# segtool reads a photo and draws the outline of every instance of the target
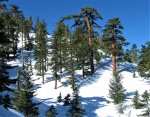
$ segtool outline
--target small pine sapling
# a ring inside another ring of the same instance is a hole
[[[65,96],[64,101],[64,106],[68,106],[70,103],[70,94],[67,94],[67,96]]]
[[[56,109],[52,104],[46,113],[46,117],[56,117],[56,116],[58,113],[57,114]]]
[[[137,90],[134,94],[133,101],[132,99],[133,103],[133,107],[136,109],[141,109],[143,105],[142,104],[140,98],[140,96]]]
[[[142,95],[142,99],[143,105],[144,105],[146,109],[142,115],[143,116],[148,116],[149,117],[150,115],[150,106],[149,108],[150,104],[149,106],[150,95],[148,91],[146,89]]]
[[[63,101],[62,100],[61,91],[59,95],[57,98],[57,100],[59,103]]]

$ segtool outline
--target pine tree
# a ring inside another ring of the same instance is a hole
[[[58,113],[57,114],[56,109],[52,104],[46,113],[46,117],[56,117],[56,116]]]
[[[66,71],[67,71],[70,76],[69,77],[70,82],[72,90],[73,88],[73,91],[76,86],[76,81],[77,83],[75,75],[75,70],[77,70],[77,65],[76,67],[77,61],[74,59],[76,58],[75,53],[75,49],[74,51],[75,46],[73,42],[74,42],[73,37],[72,39],[72,35],[71,33],[68,39],[67,47],[66,54],[66,59],[64,64],[66,64],[64,66]]]
[[[149,103],[150,99],[150,95],[148,91],[146,89],[142,95],[142,101],[146,109],[142,115],[145,116],[150,116],[150,104]]]
[[[59,95],[57,98],[57,100],[59,103],[63,101],[62,100],[61,91]]]
[[[32,101],[33,96],[34,92],[33,86],[30,80],[30,77],[26,71],[22,70],[21,73],[20,78],[21,76],[23,77],[19,79],[22,80],[20,84],[20,88],[17,90],[16,91],[14,97],[14,108],[19,111],[24,113],[24,116],[27,117],[31,116],[35,116],[37,117],[38,115],[38,109],[37,104]]]
[[[133,106],[135,109],[139,109],[142,108],[142,104],[140,99],[140,95],[139,95],[138,91],[135,92],[132,102],[133,100]]]
[[[103,43],[105,48],[104,49],[107,54],[111,54],[112,56],[112,63],[113,75],[115,75],[117,71],[117,64],[116,57],[118,57],[120,53],[124,52],[123,51],[122,47],[123,45],[127,45],[129,43],[125,42],[125,38],[122,35],[122,31],[120,31],[124,28],[123,27],[119,19],[120,18],[112,18],[114,19],[110,19],[107,24],[106,24],[104,29],[103,32],[104,33],[102,37]]]
[[[148,43],[147,41],[145,45],[142,45],[142,47],[140,51],[139,61],[137,69],[140,76],[146,78],[150,78],[150,60],[149,62],[150,58],[150,55],[149,57],[150,53],[150,41],[148,41]]]
[[[80,107],[81,106],[79,94],[77,93],[79,93],[77,87],[74,91],[73,96],[73,100],[71,102],[71,106],[69,110],[68,111],[67,116],[72,117],[81,117],[85,114],[85,110]]]
[[[50,45],[51,53],[50,51],[51,56],[51,60],[50,65],[53,66],[52,69],[54,74],[55,82],[55,89],[57,89],[57,80],[61,79],[60,78],[58,75],[59,70],[61,73],[62,71],[64,60],[66,57],[64,56],[63,58],[63,52],[65,51],[62,51],[66,48],[64,48],[65,46],[63,41],[66,37],[67,30],[68,30],[66,26],[61,22],[60,21],[57,25],[57,29],[54,32],[53,40],[51,42],[53,43]]]
[[[48,31],[47,33],[46,25],[44,21],[42,22],[41,22],[37,20],[35,32],[36,36],[35,43],[36,41],[35,50],[35,57],[37,61],[35,65],[35,67],[38,71],[38,73],[41,77],[42,75],[42,82],[44,85],[44,74],[47,70],[46,65],[47,67],[47,58],[48,48],[47,41],[47,37]]]
[[[138,52],[137,45],[135,44],[133,44],[131,48],[131,53],[132,61],[133,63],[137,63],[138,59]]]
[[[125,60],[126,61],[131,63],[132,62],[131,58],[131,54],[129,50],[127,49],[125,52],[124,58]]]
[[[79,14],[67,16],[63,18],[62,18],[61,22],[62,21],[70,19],[74,19],[75,21],[74,25],[72,26],[77,26],[82,25],[82,27],[87,31],[87,35],[88,41],[87,39],[88,44],[88,48],[89,50],[88,54],[89,58],[89,63],[91,71],[91,74],[95,73],[94,72],[94,54],[93,49],[94,51],[93,47],[92,32],[93,28],[97,28],[99,27],[97,23],[95,21],[99,19],[103,19],[102,18],[97,10],[98,9],[87,7],[81,9],[81,13]]]
[[[9,77],[6,67],[6,63],[4,59],[2,58],[0,58],[0,89],[1,101],[0,105],[2,105],[6,108],[11,107],[11,101],[10,103],[11,98],[8,94],[4,95],[3,92],[6,91],[10,92],[11,91],[12,92],[13,91],[10,87],[9,89],[9,85],[15,83],[15,80],[11,79],[9,79]]]
[[[31,57],[31,53],[28,53],[27,57],[24,59],[24,70],[28,71],[29,76],[30,75],[33,75],[32,62]]]
[[[31,51],[33,48],[33,38],[29,36],[30,31],[31,33],[32,27],[32,17],[29,17],[24,23],[24,34],[25,42],[24,46],[25,44],[25,49],[29,51]]]
[[[88,76],[88,72],[90,72],[89,69],[89,65],[88,65],[89,63],[88,58],[88,54],[87,54],[89,49],[88,48],[88,44],[86,34],[87,34],[86,31],[83,30],[82,27],[79,26],[73,33],[74,43],[73,41],[74,45],[75,52],[77,67],[78,69],[82,69],[83,79],[87,74]]]
[[[113,101],[114,104],[119,104],[124,102],[126,97],[125,95],[125,91],[126,91],[122,84],[122,80],[123,78],[120,74],[116,73],[118,74],[115,74],[114,78],[110,80],[110,82],[109,89],[110,87],[109,92],[109,96]]]
[[[70,94],[67,94],[64,99],[64,104],[62,105],[67,106],[70,104]]]

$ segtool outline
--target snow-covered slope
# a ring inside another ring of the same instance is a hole
[[[80,85],[80,94],[82,103],[82,107],[86,110],[86,115],[84,116],[91,117],[117,117],[118,115],[117,111],[116,110],[116,106],[111,103],[107,103],[112,101],[108,98],[109,88],[109,82],[112,77],[112,74],[111,59],[109,58],[102,60],[101,62],[97,67],[96,73],[92,76],[88,78],[83,80]],[[137,73],[136,74],[136,78],[133,78],[133,74],[132,72],[134,67],[135,66],[129,63],[123,63],[121,64],[120,65],[120,71],[123,77],[124,77],[123,82],[123,84],[126,90],[126,94],[127,98],[125,104],[125,108],[126,106],[125,114],[121,116],[123,117],[127,117],[127,115],[130,115],[130,117],[135,117],[139,114],[141,114],[141,110],[136,110],[132,108],[132,98],[134,94],[134,93],[137,89],[141,95],[145,90],[149,90],[150,89],[148,81],[143,79],[139,77]],[[43,85],[41,84],[41,80],[37,80],[39,81],[35,81],[35,84],[39,85],[40,88],[37,89],[36,94],[37,94],[35,98],[39,100],[44,100],[44,104],[41,104],[40,108],[41,110],[41,117],[44,117],[44,114],[47,106],[53,104],[57,107],[58,111],[58,117],[64,117],[65,113],[64,108],[68,109],[66,108],[68,107],[62,107],[60,103],[59,105],[56,100],[60,92],[61,92],[62,96],[64,97],[68,93],[72,94],[72,89],[71,91],[70,86],[63,86],[64,81],[62,80],[58,85],[58,89],[54,90],[54,81],[52,81],[48,82]],[[49,73],[47,80],[47,81],[52,77]]]
[[[86,111],[86,113],[85,117],[117,117],[119,116],[116,110],[116,106],[112,103],[111,102],[112,100],[108,97],[109,89],[109,84],[110,80],[112,77],[112,65],[111,58],[106,58],[102,60],[101,60],[99,64],[96,67],[96,72],[91,76],[85,79],[81,78],[79,84],[80,90],[79,88],[81,98],[82,106]],[[45,78],[45,84],[42,84],[42,79],[39,79],[39,76],[36,76],[36,73],[32,76],[31,77],[35,86],[37,89],[35,93],[36,93],[34,100],[38,102],[43,102],[39,105],[40,113],[39,117],[45,117],[45,113],[49,106],[53,104],[57,109],[58,114],[57,117],[65,117],[67,111],[69,107],[62,106],[62,103],[57,103],[57,97],[61,91],[62,98],[64,98],[68,93],[72,95],[72,91],[69,84],[67,86],[65,72],[64,74],[60,74],[62,78],[60,82],[58,82],[58,89],[54,89],[54,84],[55,84],[50,70],[46,73]],[[142,110],[137,110],[133,109],[132,104],[132,99],[135,91],[138,90],[141,95],[145,90],[149,90],[150,88],[149,86],[150,82],[147,80],[145,80],[138,76],[138,73],[136,73],[136,78],[133,78],[133,71],[134,65],[126,62],[125,63],[121,63],[119,66],[119,71],[122,75],[124,77],[123,80],[123,84],[126,90],[126,94],[127,98],[125,104],[125,111],[124,115],[121,115],[121,117],[137,117],[137,115],[141,113]],[[10,115],[12,115],[11,117],[17,117],[22,116],[12,112],[11,110],[7,110],[7,113],[1,106],[0,108],[0,117],[10,117]],[[21,66],[21,60],[20,58],[15,61],[9,62],[9,64],[13,65],[17,65]],[[10,73],[10,74],[12,78],[15,77],[17,68],[12,70],[8,72]],[[76,74],[80,76],[80,71]],[[18,47],[21,47],[21,41]],[[33,58],[33,66],[35,62]]]

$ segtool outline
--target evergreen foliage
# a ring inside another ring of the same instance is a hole
[[[73,20],[76,22],[73,25],[74,27],[79,28],[79,27],[86,31],[87,32],[87,36],[88,50],[88,60],[89,58],[88,63],[89,65],[91,70],[91,74],[95,73],[94,72],[94,52],[93,52],[95,48],[93,48],[94,44],[93,43],[93,38],[92,40],[93,35],[92,30],[93,32],[94,28],[98,28],[100,27],[95,21],[99,19],[103,19],[102,18],[99,13],[97,9],[88,7],[84,7],[86,8],[81,8],[81,12],[80,14],[72,15],[64,17],[63,17],[61,21],[68,20],[74,19]]]
[[[64,23],[60,22],[57,24],[57,28],[54,32],[53,40],[50,42],[52,42],[50,46],[51,52],[50,51],[51,56],[51,60],[50,65],[52,66],[53,74],[55,75],[53,75],[55,79],[55,90],[57,87],[57,80],[60,80],[60,77],[58,75],[59,70],[62,74],[62,70],[64,63],[65,59],[66,61],[66,56],[63,56],[64,52],[66,46],[64,45],[64,41],[67,37],[67,30],[68,32],[67,26],[64,25]]]
[[[124,60],[131,63],[132,62],[131,55],[130,51],[128,49],[125,51]]]
[[[80,99],[79,95],[77,94],[79,93],[77,87],[74,91],[73,96],[73,98],[71,102],[71,106],[69,110],[68,111],[67,116],[72,117],[83,117],[84,113],[85,115],[85,110],[80,107],[81,106]]]
[[[38,109],[37,104],[32,101],[33,96],[34,92],[33,86],[30,80],[30,77],[27,72],[22,70],[21,73],[22,78],[19,79],[22,80],[20,84],[20,88],[17,90],[16,91],[14,97],[14,108],[19,111],[24,113],[24,116],[27,117],[33,116],[37,117],[38,115]]]
[[[135,109],[139,109],[142,108],[143,105],[142,104],[140,99],[140,95],[139,95],[138,91],[135,92],[132,102],[133,100],[133,106]]]
[[[56,117],[56,116],[58,113],[57,114],[56,109],[52,104],[46,113],[46,117]]]
[[[34,53],[35,51],[35,57],[37,61],[35,65],[35,67],[38,71],[38,75],[42,76],[42,82],[44,85],[44,74],[47,70],[47,60],[48,48],[47,41],[47,37],[48,31],[47,33],[46,25],[44,21],[42,22],[39,21],[39,19],[37,19],[35,31],[36,37],[35,41],[36,43]]]
[[[113,77],[110,81],[109,89],[110,87],[109,92],[109,96],[113,101],[114,104],[119,104],[124,102],[126,97],[125,95],[125,91],[126,91],[123,86],[122,84],[122,80],[123,78],[120,74],[116,73],[118,74],[115,74],[114,79]]]
[[[59,103],[63,101],[62,100],[61,91],[59,95],[57,98],[57,100]]]
[[[150,95],[148,91],[146,90],[145,90],[141,97],[142,97],[142,101],[144,106],[146,109],[142,115],[143,116],[150,116],[150,104],[149,103],[150,99]]]
[[[113,71],[113,75],[115,75],[117,71],[117,62],[116,57],[120,57],[119,56],[123,51],[123,45],[127,45],[128,44],[125,40],[125,39],[122,35],[122,31],[123,27],[119,19],[120,18],[112,18],[114,19],[110,19],[107,24],[106,23],[104,30],[103,28],[103,33],[104,33],[102,37],[103,42],[104,46],[104,52],[106,52],[108,54],[112,55],[112,61]]]
[[[135,44],[133,44],[131,48],[131,55],[132,61],[133,63],[137,63],[138,59],[138,52],[137,45]]]
[[[70,94],[67,94],[64,99],[64,104],[62,105],[67,106],[70,104]]]
[[[139,61],[137,69],[140,76],[148,79],[149,77],[150,79],[150,60],[149,62],[150,58],[150,55],[149,57],[150,53],[150,41],[148,41],[148,43],[147,41],[145,45],[142,45],[142,47],[140,51]]]

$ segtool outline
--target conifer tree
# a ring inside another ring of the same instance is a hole
[[[32,60],[31,59],[31,53],[28,53],[28,54],[24,60],[24,70],[28,71],[28,73],[29,75],[33,75]]]
[[[133,100],[133,107],[136,109],[140,109],[142,106],[139,93],[138,92],[138,91],[135,92],[132,102]]]
[[[72,39],[72,35],[71,33],[68,39],[67,47],[66,54],[66,59],[64,64],[66,64],[64,66],[66,71],[68,72],[70,76],[69,75],[69,79],[71,84],[71,89],[72,87],[73,91],[76,86],[76,81],[77,83],[75,75],[75,70],[77,70],[76,63],[77,65],[77,61],[74,59],[76,58],[74,50],[74,46],[75,46],[73,42],[74,42],[73,37]]]
[[[73,42],[74,44],[75,54],[77,61],[76,59],[77,63],[78,69],[82,69],[82,74],[84,79],[85,75],[88,75],[89,66],[88,65],[89,61],[88,60],[88,54],[87,54],[89,49],[88,48],[87,36],[85,35],[87,34],[86,31],[83,30],[82,27],[79,26],[73,33],[74,42]]]
[[[17,90],[16,91],[14,97],[14,108],[18,111],[23,112],[25,117],[33,116],[37,117],[38,115],[38,109],[37,104],[32,101],[33,95],[34,95],[34,91],[32,83],[31,84],[29,73],[28,75],[27,71],[22,70],[21,73],[20,77],[23,77],[18,79],[22,80],[20,84],[20,88]]]
[[[56,117],[56,116],[58,113],[57,114],[56,109],[52,104],[46,113],[46,117]]]
[[[131,53],[132,61],[133,63],[137,63],[138,59],[138,52],[137,45],[135,44],[133,44],[131,48]]]
[[[150,78],[150,60],[149,62],[150,58],[150,55],[149,57],[150,53],[150,41],[148,41],[148,43],[147,41],[145,45],[142,45],[142,47],[140,51],[139,61],[137,69],[138,69],[138,72],[140,76],[146,78]]]
[[[71,102],[71,106],[69,110],[68,111],[67,116],[72,117],[83,117],[84,113],[85,115],[85,110],[81,108],[81,104],[79,94],[77,93],[79,93],[77,88],[75,88],[73,95],[73,100]]]
[[[70,19],[74,19],[75,21],[74,25],[72,26],[77,26],[82,24],[83,28],[86,29],[87,33],[87,36],[88,40],[87,38],[89,53],[88,51],[89,59],[89,63],[91,71],[91,74],[95,73],[94,72],[94,54],[93,49],[94,51],[93,47],[92,32],[93,28],[97,28],[99,27],[97,23],[95,21],[99,19],[103,19],[102,18],[99,13],[97,9],[88,7],[83,8],[81,9],[81,13],[79,14],[67,16],[62,18],[62,21]]]
[[[150,104],[149,103],[150,99],[150,95],[148,91],[146,89],[142,95],[142,99],[143,105],[144,105],[146,109],[142,115],[145,116],[150,116]]]
[[[123,78],[120,74],[116,73],[113,79],[110,80],[110,82],[109,89],[110,87],[109,92],[109,96],[113,101],[114,104],[119,104],[124,102],[126,97],[125,95],[125,91],[126,91],[122,84],[122,80]]]
[[[35,67],[38,71],[39,75],[42,76],[42,82],[44,85],[44,74],[47,70],[46,65],[47,67],[47,58],[48,48],[47,41],[47,37],[48,31],[47,33],[46,25],[44,21],[42,22],[41,22],[37,20],[35,32],[36,36],[35,43],[36,41],[35,50],[35,57],[37,61],[35,65]]]
[[[120,18],[112,18],[114,19],[110,19],[107,24],[106,24],[104,29],[103,32],[104,33],[102,37],[103,41],[103,42],[105,49],[104,49],[106,53],[112,55],[112,63],[113,75],[115,75],[117,71],[117,64],[116,57],[123,51],[122,48],[123,45],[127,45],[129,43],[125,42],[125,38],[122,35],[122,31],[120,31],[124,28],[123,27],[119,19]]]
[[[60,78],[58,75],[59,70],[61,73],[62,71],[64,60],[66,57],[67,56],[63,56],[63,53],[65,49],[64,47],[65,47],[63,39],[64,40],[65,40],[67,31],[67,27],[61,22],[60,21],[57,25],[57,29],[54,32],[53,40],[51,42],[53,43],[50,45],[51,53],[50,51],[51,56],[51,60],[50,65],[53,66],[52,68],[55,80],[55,90],[57,87],[57,80],[61,79]]]
[[[132,62],[131,58],[131,54],[129,50],[127,49],[125,52],[124,58],[125,60],[126,61],[131,63]]]

